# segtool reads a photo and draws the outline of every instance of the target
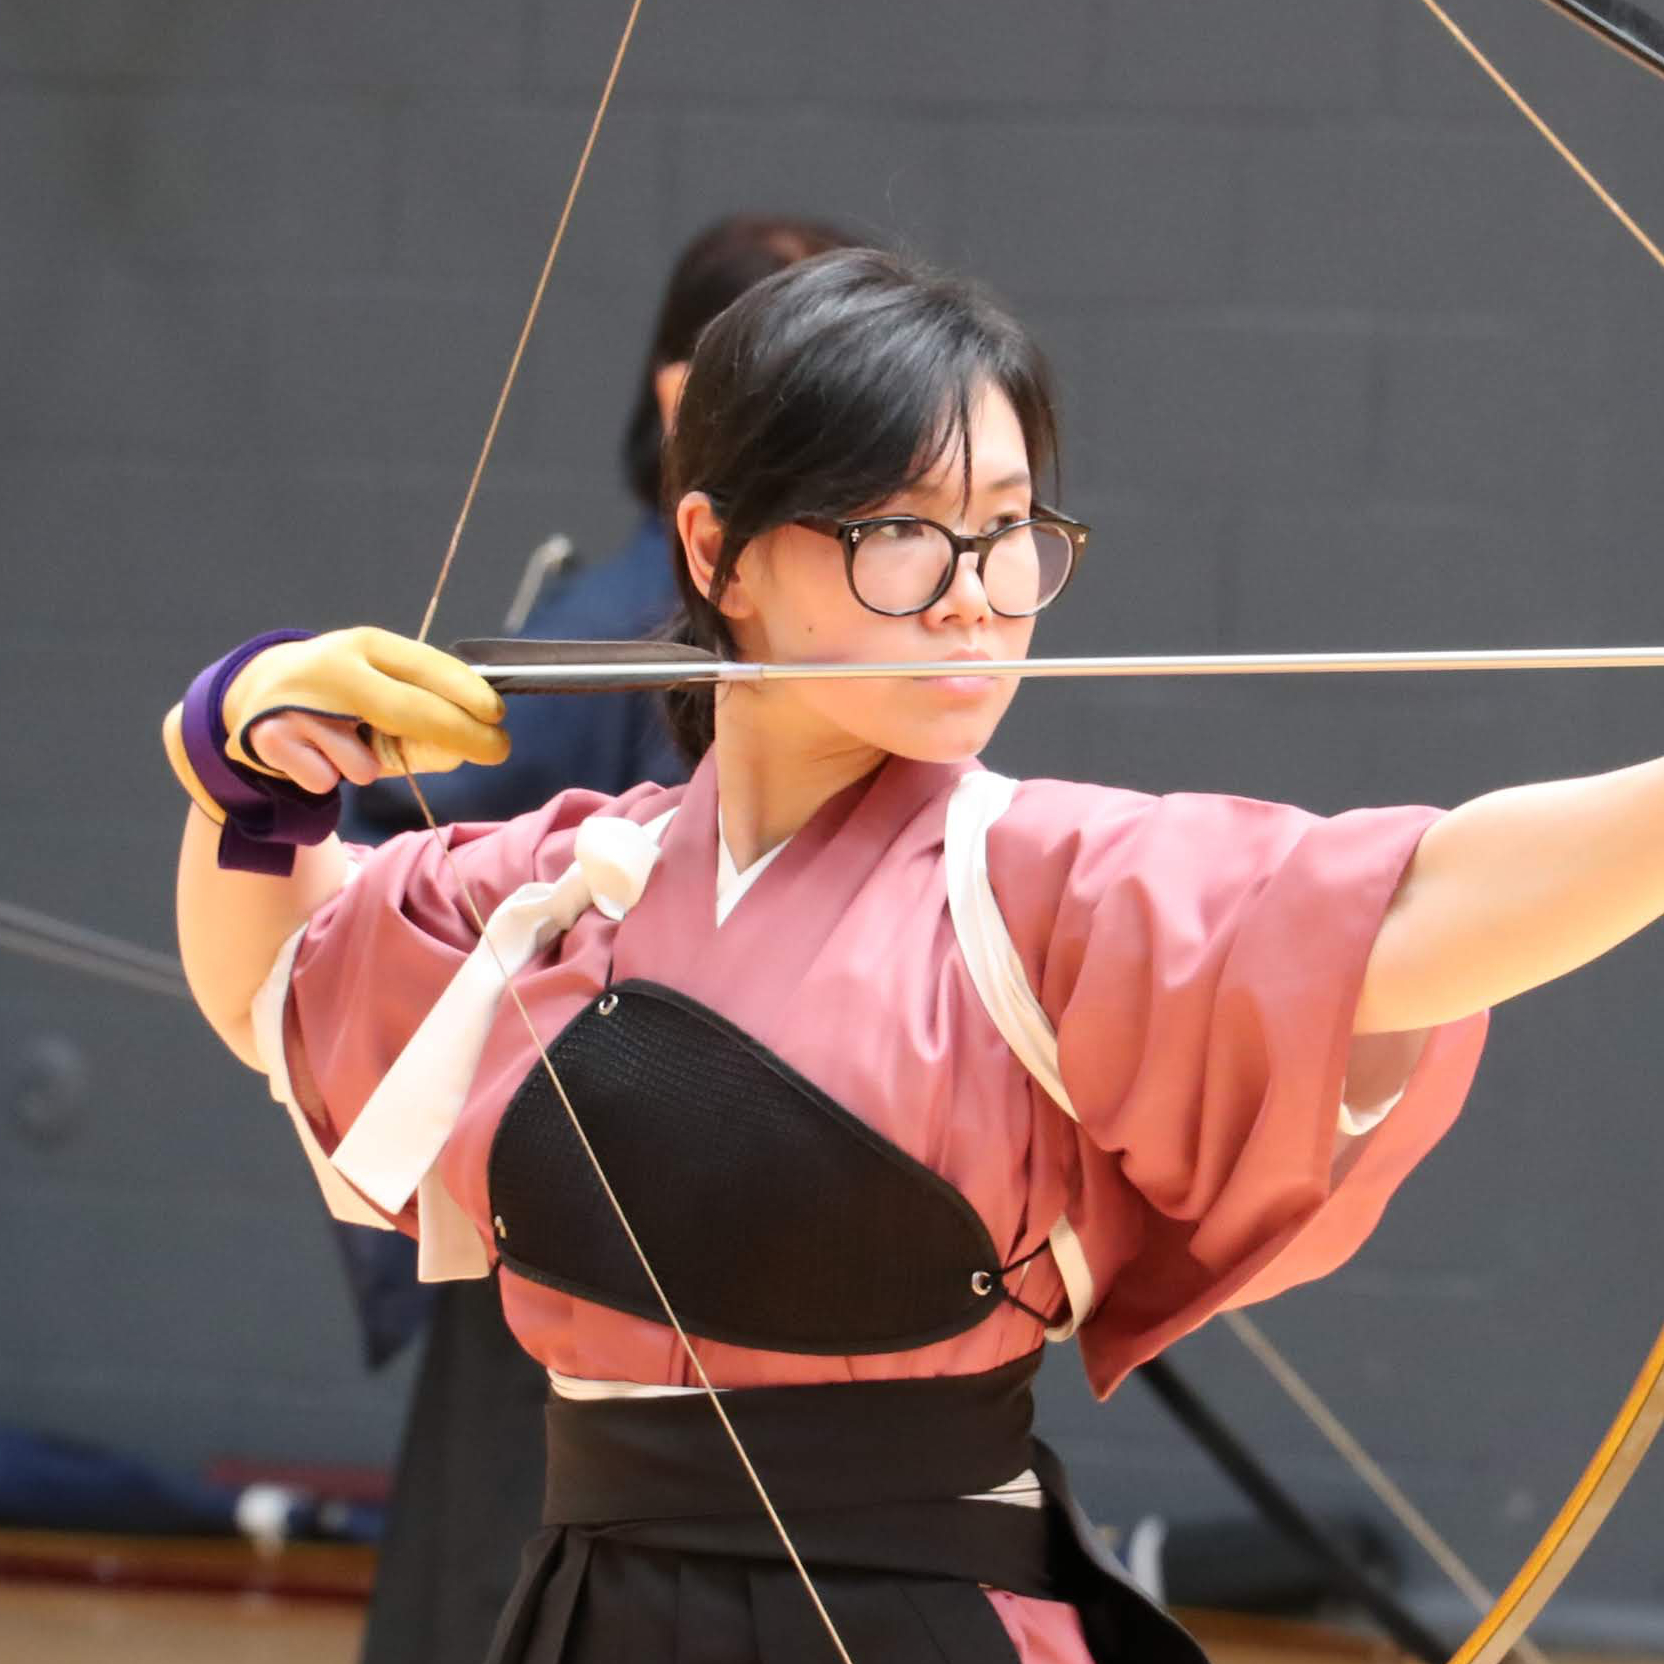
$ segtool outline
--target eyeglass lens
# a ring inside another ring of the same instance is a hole
[[[921,520],[899,520],[865,527],[855,549],[851,570],[856,593],[866,605],[888,613],[906,613],[926,606],[959,556],[939,529]],[[1059,593],[1070,573],[1074,547],[1067,532],[1053,524],[1037,523],[1014,526],[996,536],[983,569],[983,584],[993,611],[1010,617],[1039,611]]]

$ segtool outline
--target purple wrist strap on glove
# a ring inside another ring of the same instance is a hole
[[[188,759],[204,789],[226,812],[217,855],[220,868],[286,877],[293,869],[295,845],[322,843],[336,827],[340,813],[339,789],[321,795],[307,792],[289,780],[268,775],[235,762],[226,754],[227,735],[223,713],[223,697],[233,678],[255,656],[270,646],[313,637],[309,631],[279,630],[254,637],[202,671],[192,682],[181,705],[181,736]]]

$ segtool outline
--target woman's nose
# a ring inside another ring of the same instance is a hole
[[[945,616],[984,619],[990,617],[992,611],[986,591],[977,571],[979,558],[976,550],[965,550],[958,556],[952,581],[934,611],[940,611]]]

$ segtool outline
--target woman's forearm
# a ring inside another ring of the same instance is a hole
[[[1664,914],[1664,760],[1606,774],[1508,789],[1469,801],[1433,825],[1424,836],[1388,911],[1367,968],[1355,1025],[1359,1033],[1422,1028],[1482,1010],[1580,967]]]
[[[192,807],[185,826],[177,880],[178,935],[186,976],[201,1011],[231,1051],[251,1067],[261,1067],[254,1045],[250,1006],[285,940],[344,885],[348,868],[344,847],[334,835],[317,846],[296,848],[293,871],[287,878],[220,869],[217,858],[220,829],[199,808]]]

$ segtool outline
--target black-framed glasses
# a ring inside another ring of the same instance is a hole
[[[796,523],[842,542],[850,591],[865,609],[888,616],[908,616],[928,610],[948,592],[964,554],[976,554],[976,572],[992,611],[1003,617],[1031,617],[1055,600],[1072,577],[1090,534],[1089,526],[1038,506],[1036,515],[983,534],[964,534],[924,517],[890,515],[843,521],[805,517]]]

